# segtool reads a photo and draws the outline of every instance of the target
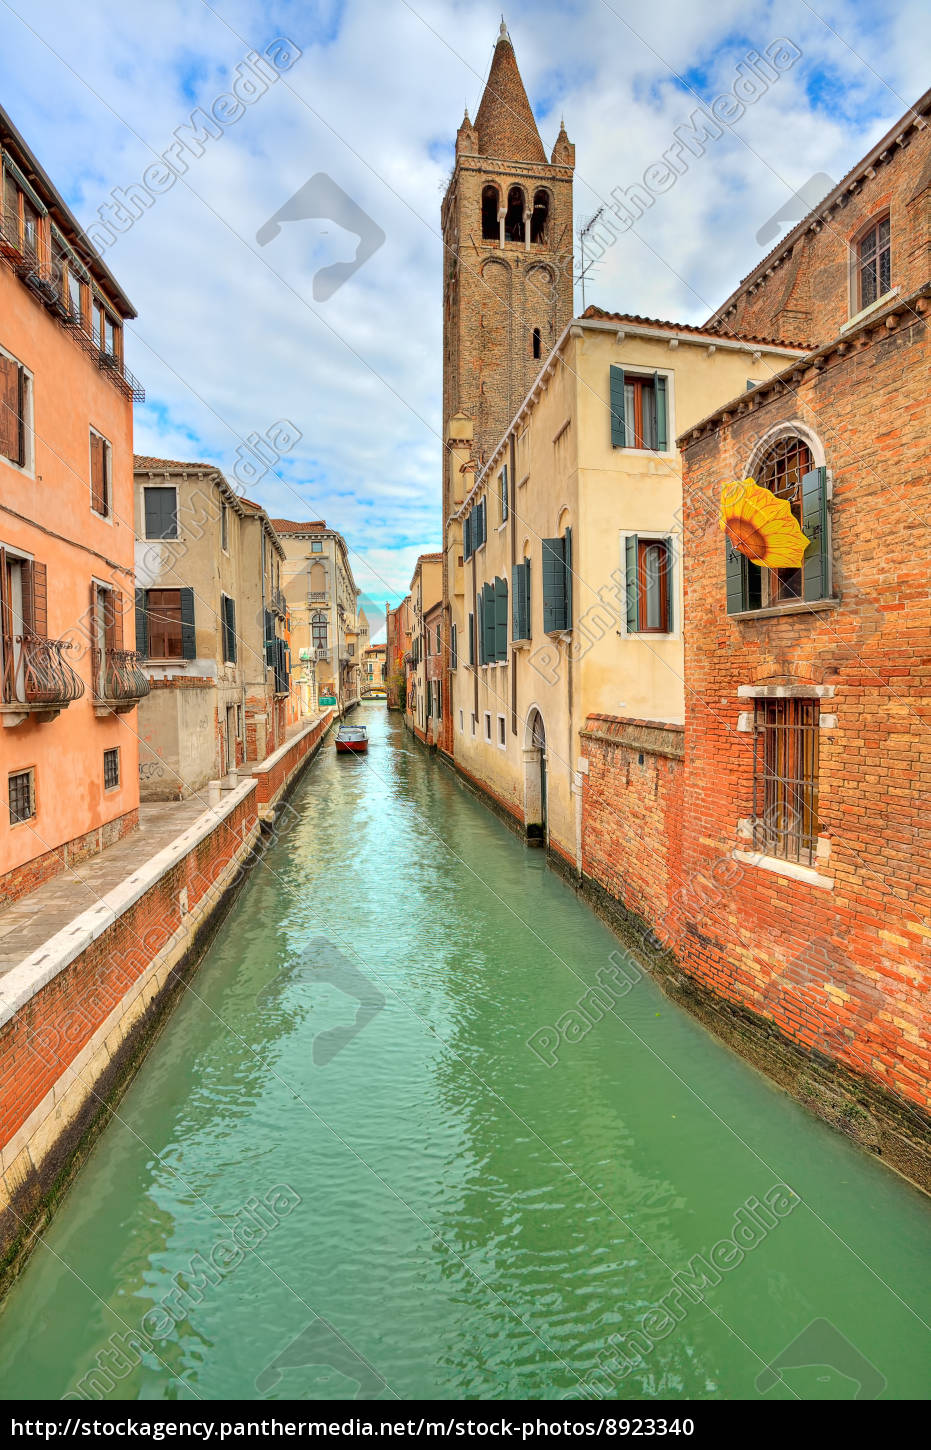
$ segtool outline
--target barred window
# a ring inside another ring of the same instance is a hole
[[[10,824],[14,825],[34,818],[36,814],[35,801],[34,774],[32,769],[10,775],[8,779]]]
[[[754,713],[753,808],[755,849],[765,854],[808,866],[814,864],[819,829],[818,810],[819,700],[807,698],[756,699]]]
[[[120,768],[119,747],[105,749],[103,754],[104,772],[104,790],[116,789],[120,783]]]

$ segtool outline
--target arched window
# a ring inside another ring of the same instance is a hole
[[[541,329],[538,327],[534,327],[532,333],[532,354],[535,359],[541,359],[542,350]]]
[[[807,445],[798,435],[790,434],[777,440],[766,452],[758,465],[757,482],[780,498],[787,500],[797,521],[802,527],[802,479],[814,469],[811,451]],[[803,599],[803,569],[769,569],[769,604]]]
[[[544,189],[540,189],[535,193],[531,218],[531,244],[546,245],[547,239],[549,208],[549,193]]]
[[[489,184],[483,187],[481,203],[482,211],[482,240],[499,240],[499,223],[498,219],[499,201],[498,187]]]
[[[327,649],[328,637],[328,623],[326,613],[318,612],[312,616],[311,624],[312,630],[312,642],[314,649]]]
[[[525,204],[525,195],[523,189],[518,186],[513,186],[508,193],[508,204],[505,219],[505,240],[512,242],[524,243],[525,239],[524,214]]]

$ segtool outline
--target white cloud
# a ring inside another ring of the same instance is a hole
[[[293,38],[304,54],[202,157],[113,248],[106,258],[139,309],[127,360],[147,385],[150,403],[137,414],[137,451],[214,459],[231,472],[240,440],[288,417],[303,439],[253,491],[276,515],[326,517],[350,541],[359,586],[376,600],[406,590],[416,553],[439,547],[441,272],[438,207],[464,102],[475,112],[499,24],[496,8],[431,0],[383,3],[263,5],[247,0],[215,7],[168,0],[144,7],[89,0],[76,27],[65,0],[13,0],[30,26],[63,54],[63,64],[4,6],[0,11],[0,67],[5,107],[86,225],[116,186],[129,187],[199,104],[210,105],[251,45],[261,50],[277,33]],[[807,5],[723,3],[711,10],[679,1],[651,9],[584,0],[573,5],[525,2],[507,14],[524,80],[539,111],[544,144],[551,145],[562,113],[577,148],[576,220],[589,216],[616,185],[629,186],[658,158],[699,101],[672,72],[678,72],[707,100],[731,85],[741,55],[786,34],[804,55],[690,171],[604,259],[588,285],[589,302],[686,321],[702,320],[759,258],[756,231],[814,171],[839,178],[921,91],[923,10],[912,0],[878,10],[846,2],[830,12],[839,40]],[[355,238],[327,224],[296,224],[260,249],[256,230],[313,172],[331,176],[384,230],[384,246],[325,303],[313,300],[313,273],[320,265],[352,256]]]

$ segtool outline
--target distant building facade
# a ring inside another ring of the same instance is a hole
[[[431,653],[430,644],[436,642],[436,611],[443,598],[443,557],[439,552],[419,556],[411,582],[410,601],[411,645],[407,657],[405,702],[405,720],[409,728],[423,741],[427,742],[429,721],[431,742],[436,740],[437,734],[432,725],[433,716],[428,714],[427,667],[428,657]],[[432,640],[428,640],[427,633],[431,626],[434,630]],[[440,621],[440,647],[442,650],[442,629]]]
[[[358,703],[361,686],[358,604],[359,593],[354,580],[344,537],[321,520],[301,522],[277,518],[272,521],[284,547],[283,589],[291,620],[292,655],[307,713],[313,713],[321,702],[333,700],[342,711]]]

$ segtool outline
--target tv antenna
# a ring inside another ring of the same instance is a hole
[[[585,311],[585,279],[588,272],[600,259],[594,257],[586,266],[585,259],[585,238],[593,229],[598,220],[602,217],[604,210],[604,205],[596,211],[580,229],[579,233],[580,253],[580,277],[582,292],[582,310]]]

